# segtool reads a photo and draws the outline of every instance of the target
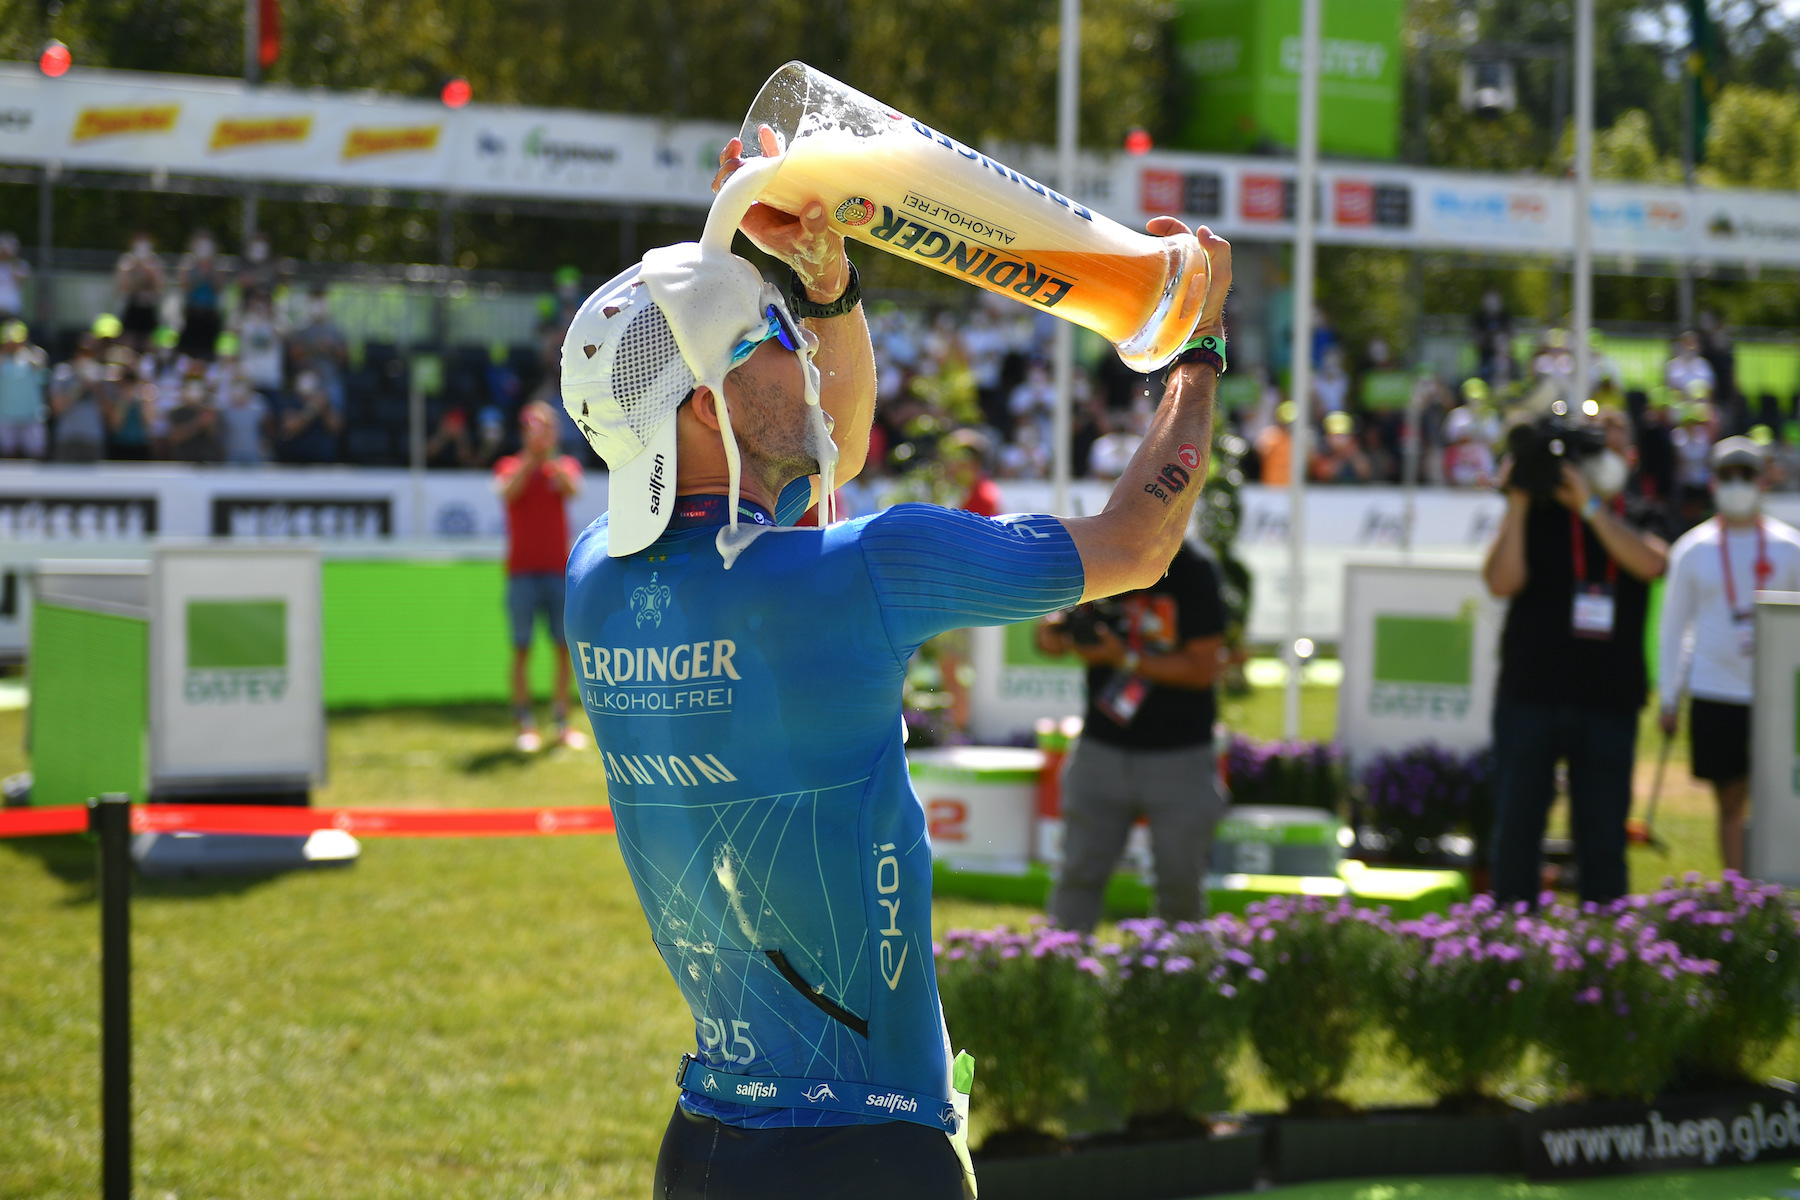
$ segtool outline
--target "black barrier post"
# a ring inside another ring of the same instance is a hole
[[[129,1200],[131,1193],[131,1084],[129,899],[130,879],[129,836],[130,797],[123,793],[108,793],[91,802],[91,826],[98,834],[102,988],[102,1200]]]

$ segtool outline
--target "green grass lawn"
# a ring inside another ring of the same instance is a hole
[[[656,954],[612,838],[579,838],[368,840],[355,867],[251,882],[138,885],[134,907],[137,1177],[140,1196],[161,1197],[644,1197],[673,1092],[675,1058],[692,1040],[692,1025]],[[0,1197],[92,1197],[98,1172],[97,921],[91,844],[74,837],[0,842]],[[316,795],[319,805],[563,805],[601,802],[604,782],[592,754],[515,755],[506,711],[499,706],[334,714],[330,723],[331,782]],[[1675,762],[1664,817],[1676,868],[1715,869],[1704,796],[1687,784],[1683,757]],[[1378,1043],[1369,1044],[1350,1098],[1362,1104],[1402,1102],[1423,1095]],[[1279,731],[1280,694],[1266,692],[1226,703],[1227,720],[1260,737]],[[937,927],[1029,920],[1029,911],[941,900]],[[25,768],[22,713],[0,712],[0,775]],[[1306,690],[1305,733],[1329,736],[1335,700],[1330,689]],[[1370,1200],[1461,1198],[1463,1192],[1397,1190],[1305,1192]],[[1261,1108],[1272,1100],[1248,1061],[1239,1072],[1240,1101]],[[1634,850],[1633,881],[1655,880],[1666,868],[1662,859]],[[1800,1070],[1800,1052],[1792,1043],[1771,1069]]]

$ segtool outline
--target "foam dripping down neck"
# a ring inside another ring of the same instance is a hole
[[[742,481],[742,459],[725,401],[724,379],[732,368],[731,349],[740,341],[762,331],[765,305],[780,296],[769,297],[755,268],[731,252],[732,241],[744,217],[781,164],[778,158],[750,158],[727,179],[714,199],[700,242],[660,248],[645,254],[643,277],[668,320],[675,339],[697,380],[712,392],[729,476],[728,521],[715,540],[727,570],[765,528],[739,525],[738,513]],[[820,403],[820,372],[813,360],[818,340],[808,333],[798,356],[802,372],[808,424],[808,446],[818,464],[821,479],[820,524],[828,524],[836,517],[832,500],[838,451]]]

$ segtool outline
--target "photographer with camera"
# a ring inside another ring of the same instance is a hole
[[[1083,730],[1062,777],[1063,863],[1047,909],[1060,928],[1090,932],[1101,917],[1103,891],[1139,817],[1150,820],[1159,917],[1167,921],[1198,920],[1202,914],[1200,879],[1210,852],[1213,827],[1224,809],[1212,743],[1216,708],[1214,685],[1220,666],[1226,617],[1216,564],[1184,542],[1164,577],[1151,586],[1050,616],[1037,628],[1037,646],[1048,655],[1075,653],[1087,664],[1087,708]]]
[[[1669,546],[1650,528],[1659,523],[1651,508],[1626,494],[1632,448],[1624,414],[1609,410],[1592,425],[1574,425],[1554,416],[1514,428],[1509,435],[1510,458],[1501,471],[1508,509],[1483,566],[1484,581],[1493,596],[1510,599],[1501,645],[1501,669],[1493,716],[1495,827],[1493,842],[1493,890],[1497,901],[1536,901],[1540,886],[1541,848],[1546,818],[1555,797],[1557,762],[1567,761],[1571,817],[1583,900],[1610,901],[1626,891],[1625,843],[1639,711],[1647,696],[1644,635],[1649,582],[1665,571]]]

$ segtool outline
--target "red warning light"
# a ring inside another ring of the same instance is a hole
[[[1134,156],[1139,156],[1149,153],[1153,146],[1152,138],[1143,128],[1133,128],[1127,133],[1124,143],[1124,147],[1127,153]]]
[[[472,100],[472,88],[466,77],[456,76],[447,80],[441,88],[440,99],[445,106],[454,109],[459,109],[467,105]]]
[[[38,60],[38,65],[43,75],[52,78],[59,78],[68,72],[72,65],[72,54],[69,48],[59,40],[52,39],[43,47]]]

